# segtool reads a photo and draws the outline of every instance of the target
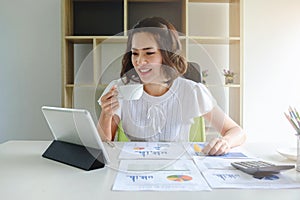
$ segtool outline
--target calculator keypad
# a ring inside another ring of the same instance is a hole
[[[240,162],[235,162],[231,163],[231,165],[240,170],[246,173],[254,175],[259,173],[270,174],[278,173],[282,170],[285,170],[294,168],[294,165],[276,165],[268,162],[262,161],[242,161]]]
[[[264,161],[247,161],[245,162],[239,162],[238,164],[244,167],[248,168],[252,168],[265,167],[274,166],[274,164],[268,163]]]

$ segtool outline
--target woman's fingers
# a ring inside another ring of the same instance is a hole
[[[229,144],[228,143],[225,139],[221,138],[215,138],[209,142],[203,149],[203,153],[209,155],[222,155],[229,152],[230,148]]]
[[[101,100],[101,106],[102,104],[102,103],[108,100],[113,97],[116,97],[118,94],[115,86],[113,86],[110,90],[110,91],[106,93],[106,94],[101,97],[100,102]]]
[[[119,102],[117,96],[118,94],[115,86],[113,86],[107,94],[103,95],[100,99],[100,103],[102,110],[103,114],[111,116],[113,116],[115,111],[119,108]]]
[[[227,143],[227,140],[225,143],[225,140],[222,140],[218,143],[220,143],[219,149],[212,155],[218,155],[216,156],[220,155],[223,155],[229,152],[230,149]]]
[[[214,147],[217,142],[217,138],[215,138],[209,142],[203,149],[202,151],[203,153],[209,155],[207,154],[211,154],[210,153]]]
[[[116,97],[112,96],[108,98],[103,99],[105,98],[101,98],[101,105],[102,109],[103,107],[107,107],[107,106],[115,103],[119,101],[118,100]]]

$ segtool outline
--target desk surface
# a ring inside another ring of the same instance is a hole
[[[115,169],[118,164],[117,158],[119,154],[122,143],[116,143],[117,147],[115,148],[105,145],[112,160],[112,166],[90,171],[85,171],[40,157],[47,148],[50,143],[49,141],[10,141],[0,145],[0,195],[1,199],[17,200],[18,199],[42,200],[53,199],[62,199],[66,200],[87,199],[91,200],[96,199],[128,199],[132,200],[137,199],[149,200],[156,199],[192,199],[231,200],[264,199],[281,200],[300,199],[300,189],[268,190],[260,190],[216,189],[212,191],[190,192],[117,192],[111,190],[117,170]],[[276,163],[286,164],[295,163],[276,153],[276,148],[281,147],[280,145],[266,143],[256,144],[247,143],[242,147],[248,152],[250,152],[266,160]],[[285,173],[300,180],[300,173],[294,170],[290,170]]]

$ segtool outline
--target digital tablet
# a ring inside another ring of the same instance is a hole
[[[53,135],[55,140],[81,145],[83,146],[97,149],[102,150],[106,165],[110,162],[108,155],[105,149],[96,127],[92,118],[88,110],[82,109],[76,109],[56,107],[43,106],[42,111]]]

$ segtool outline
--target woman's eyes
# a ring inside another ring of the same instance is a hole
[[[151,55],[155,54],[155,52],[146,52],[146,55]],[[132,55],[136,56],[139,55],[137,52],[132,52]]]

